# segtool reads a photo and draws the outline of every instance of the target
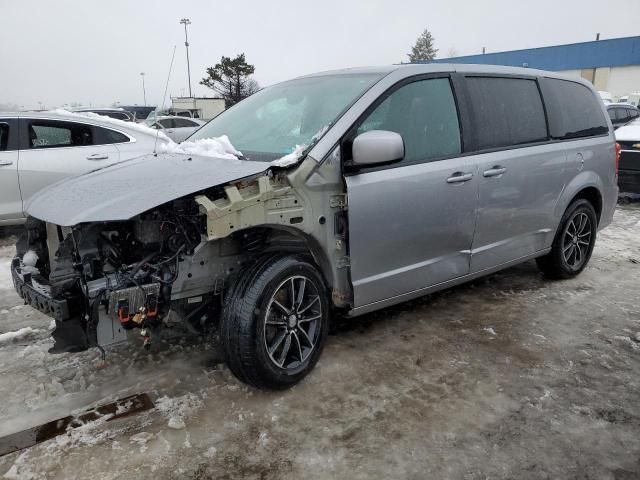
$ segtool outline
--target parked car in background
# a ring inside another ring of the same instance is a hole
[[[640,92],[637,92],[619,97],[618,102],[619,103],[623,103],[631,105],[640,108]]]
[[[93,113],[104,116],[127,122],[135,122],[135,115],[121,108],[76,108],[72,110],[75,113]]]
[[[31,196],[43,188],[64,178],[104,167],[117,162],[153,152],[156,140],[156,132],[145,127],[108,118],[101,119],[95,115],[88,117],[82,114],[50,112],[30,113],[0,113],[0,225],[20,224],[25,219],[24,207]],[[159,138],[159,143],[165,142],[165,138]]]
[[[613,97],[610,92],[604,91],[598,91],[598,93],[604,104],[607,105],[614,102]]]
[[[180,142],[184,140],[207,122],[193,118],[186,118],[175,116],[161,116],[159,117],[153,117],[144,123],[154,129],[160,130],[171,139],[176,142]]]
[[[639,118],[640,116],[640,110],[632,105],[625,103],[611,103],[606,105],[607,112],[614,128],[618,128]]]
[[[548,278],[576,277],[588,264],[599,230],[611,223],[617,200],[615,139],[602,102],[588,81],[532,69],[476,65],[423,64],[356,69],[310,75],[266,88],[228,109],[194,133],[190,140],[209,140],[211,155],[174,153],[151,155],[61,182],[39,193],[30,203],[27,229],[11,265],[15,287],[25,302],[55,318],[53,353],[77,351],[127,340],[127,330],[137,330],[141,346],[148,346],[167,324],[205,334],[217,323],[222,350],[229,369],[240,379],[261,388],[286,388],[302,380],[315,366],[326,342],[331,314],[357,316],[456,285],[534,258]]]
[[[135,116],[135,121],[140,123],[145,121],[149,116],[153,112],[158,108],[155,106],[146,106],[133,105],[129,106],[122,106],[121,108]]]
[[[616,130],[615,135],[620,148],[620,157],[618,183],[621,192],[626,193],[640,194],[640,120],[637,120]]]

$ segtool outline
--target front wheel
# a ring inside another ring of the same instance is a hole
[[[595,244],[597,228],[597,218],[595,210],[589,200],[579,199],[571,204],[563,216],[558,230],[554,239],[550,253],[537,259],[537,263],[542,272],[550,278],[561,279],[570,278],[580,273],[586,266],[589,261]]]
[[[244,273],[233,290],[224,311],[221,326],[221,336],[226,363],[234,374],[241,380],[260,388],[282,389],[294,385],[307,375],[314,367],[324,346],[329,328],[329,301],[326,287],[321,276],[312,264],[299,257],[272,257],[263,260]]]

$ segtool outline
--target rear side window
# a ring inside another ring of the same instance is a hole
[[[629,112],[630,119],[634,119],[639,117],[640,116],[640,112],[637,110],[630,109]]]
[[[9,125],[5,123],[0,123],[0,151],[6,151],[8,147],[9,129]]]
[[[608,126],[600,104],[592,90],[581,84],[567,80],[545,78],[543,84],[543,92],[548,113],[551,136],[556,139],[567,139],[594,136],[608,133]]]
[[[34,149],[45,148],[80,146],[93,145],[93,138],[91,126],[69,122],[47,121],[33,121],[29,123],[28,131],[29,135],[29,146]]]
[[[164,128],[175,128],[175,124],[174,119],[163,119],[158,121],[158,123]]]
[[[616,110],[616,118],[619,120],[623,120],[623,121],[628,119],[628,110],[624,108],[619,108],[617,109]]]
[[[616,120],[616,109],[610,108],[608,110],[607,108],[608,115],[611,120]]]
[[[110,129],[98,127],[94,127],[94,144],[98,145],[107,144],[122,143],[126,143],[130,141],[129,137],[119,132]]]
[[[199,126],[198,124],[192,121],[185,118],[176,118],[174,119],[173,119],[176,128],[190,127],[194,127]]]
[[[357,135],[372,130],[385,130],[402,134],[405,146],[405,156],[403,162],[427,161],[461,153],[460,133],[456,106],[448,77],[417,81],[403,86],[393,92],[366,117],[357,130]]]
[[[547,140],[547,130],[544,109],[536,81],[528,79],[485,77],[469,77],[466,79],[469,93],[469,106],[476,143],[475,148],[480,150],[518,145]]]

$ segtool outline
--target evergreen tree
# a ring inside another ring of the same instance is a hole
[[[202,79],[199,83],[213,90],[225,99],[227,107],[232,105],[249,96],[259,90],[259,85],[254,79],[250,77],[255,71],[254,65],[247,64],[244,53],[233,58],[222,56],[221,61],[213,67],[209,67],[206,71],[208,76]]]
[[[438,50],[434,46],[434,40],[431,33],[426,28],[423,33],[418,38],[415,44],[412,48],[412,52],[408,54],[410,62],[426,61],[435,59]]]

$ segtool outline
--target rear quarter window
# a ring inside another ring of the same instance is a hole
[[[126,143],[130,141],[129,137],[119,132],[110,129],[99,127],[94,127],[94,144],[98,145],[107,144],[122,143]]]
[[[467,77],[466,82],[469,95],[469,107],[475,140],[475,149],[480,150],[520,145],[547,140],[547,130],[544,109],[536,81],[531,79],[488,77]]]
[[[545,78],[542,84],[542,88],[549,117],[550,135],[555,139],[566,139],[579,138],[607,134],[609,130],[607,122],[600,103],[592,90],[582,84],[566,80]]]

